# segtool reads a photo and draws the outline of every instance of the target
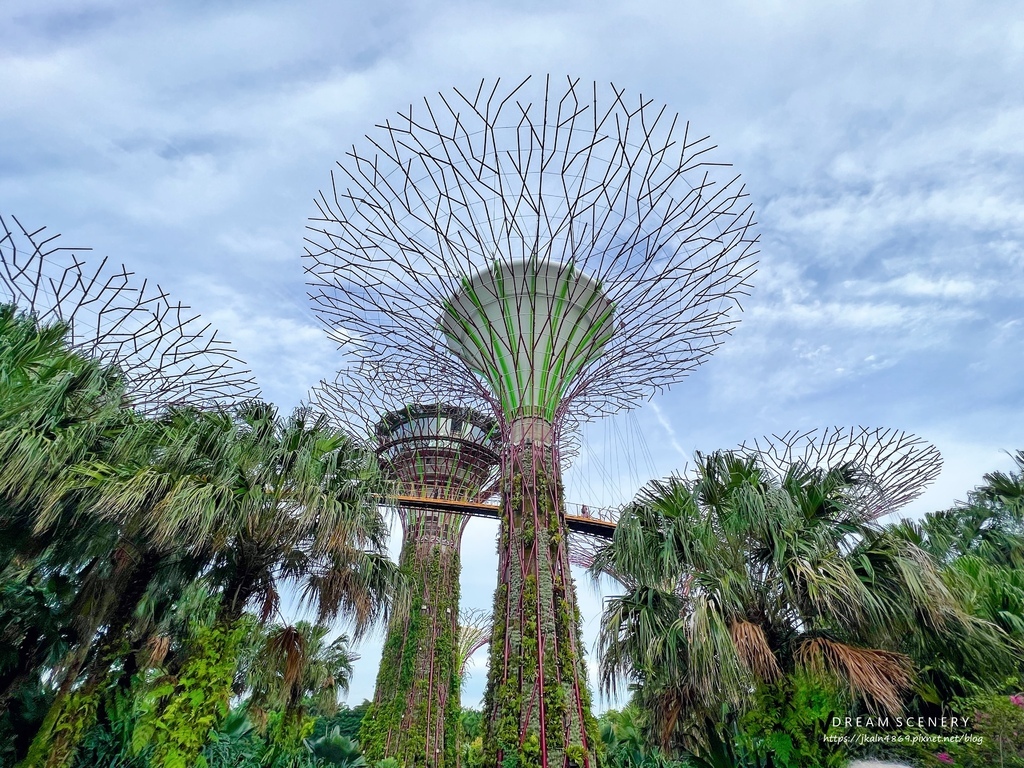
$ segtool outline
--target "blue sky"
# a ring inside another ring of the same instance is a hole
[[[488,77],[551,73],[609,82],[665,103],[712,137],[745,180],[756,208],[762,241],[759,269],[738,330],[707,364],[649,407],[593,427],[567,486],[574,500],[622,501],[644,480],[682,467],[693,451],[727,447],[766,433],[833,425],[892,426],[912,431],[936,444],[946,459],[942,476],[907,512],[919,514],[961,499],[986,471],[1011,466],[1004,452],[1024,447],[1024,279],[1024,12],[1016,2],[679,2],[438,2],[154,3],[126,0],[6,1],[0,9],[0,210],[125,263],[204,314],[252,365],[266,397],[287,409],[342,363],[307,306],[302,269],[303,229],[334,162],[377,123],[426,95]],[[493,587],[495,524],[474,520],[466,533],[464,604],[487,607]],[[349,701],[371,696],[380,641],[365,642]],[[601,596],[578,575],[588,639],[593,640]],[[464,703],[479,701],[486,672],[478,665],[465,690]],[[635,459],[623,459],[621,445],[636,445]]]

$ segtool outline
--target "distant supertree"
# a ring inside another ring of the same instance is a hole
[[[57,241],[59,235],[46,233],[44,228],[29,230],[17,218],[0,216],[0,302],[9,303],[45,323],[60,322],[68,327],[68,344],[78,352],[114,366],[123,373],[133,408],[149,413],[177,403],[202,406],[238,402],[259,394],[254,379],[228,343],[217,338],[216,332],[185,304],[173,302],[164,290],[137,278],[123,266],[113,269],[104,258],[90,264],[79,255],[91,249],[62,246]]]
[[[738,320],[732,315],[753,271],[752,213],[738,179],[712,158],[713,145],[652,100],[626,97],[622,90],[569,80],[561,88],[546,79],[504,86],[500,81],[442,95],[379,126],[366,151],[353,149],[319,202],[306,247],[314,306],[334,336],[363,358],[385,360],[406,380],[423,370],[450,389],[471,390],[489,402],[501,431],[502,520],[486,708],[488,716],[487,763],[594,766],[597,737],[586,682],[575,589],[569,569],[558,445],[567,423],[631,407],[686,376],[714,351]]]
[[[459,626],[460,544],[468,518],[466,504],[486,500],[497,492],[499,434],[495,420],[474,407],[473,399],[447,397],[442,388],[397,389],[375,366],[367,365],[339,373],[333,382],[323,381],[310,394],[311,405],[354,432],[372,435],[381,467],[394,483],[393,502],[404,530],[399,564],[412,587],[408,610],[395,612],[389,625],[377,677],[374,702],[363,721],[359,739],[364,753],[370,761],[392,756],[406,765],[454,764],[457,759],[457,731],[459,723],[463,633]]]
[[[458,652],[459,662],[458,666],[460,681],[465,682],[469,661],[476,652],[490,641],[493,622],[489,611],[481,609],[464,609],[459,612],[458,635]]]
[[[915,435],[891,428],[829,427],[804,431],[793,430],[779,435],[766,436],[741,445],[737,452],[755,458],[762,467],[779,481],[790,472],[820,469],[826,471],[842,469],[850,475],[855,502],[867,517],[875,518],[897,510],[919,496],[941,471],[942,459],[938,449]]]

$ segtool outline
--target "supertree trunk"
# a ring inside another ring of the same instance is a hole
[[[486,765],[553,766],[588,768],[596,765],[597,727],[591,712],[581,637],[580,616],[566,548],[566,528],[559,468],[554,448],[542,440],[528,440],[508,447],[503,458],[502,495],[503,510],[499,549],[499,584],[494,600],[493,627],[485,708],[488,718],[488,737],[485,742]]]
[[[405,543],[400,557],[400,565],[410,584],[409,610],[395,615],[388,629],[377,679],[374,703],[364,719],[360,734],[360,742],[365,756],[370,762],[388,757],[395,758],[405,767],[455,768],[457,761],[457,732],[460,711],[458,653],[458,620],[460,560],[459,545],[464,518],[431,511],[404,510],[403,514],[406,527]]]

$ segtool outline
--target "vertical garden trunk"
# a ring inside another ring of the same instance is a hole
[[[464,520],[458,516],[429,511],[403,510],[406,532],[399,565],[410,582],[411,594],[408,614],[394,616],[389,626],[377,679],[374,703],[364,719],[359,739],[365,756],[371,762],[388,757],[395,758],[405,767],[455,768],[457,759],[456,738],[460,712],[459,673],[457,666],[457,632],[460,564],[459,541]]]
[[[488,717],[488,736],[485,742],[486,766],[543,766],[589,768],[595,767],[596,723],[591,712],[582,649],[580,619],[566,548],[566,529],[557,456],[550,443],[528,435],[507,447],[503,458],[502,493],[503,510],[499,549],[499,584],[495,597],[485,711]]]

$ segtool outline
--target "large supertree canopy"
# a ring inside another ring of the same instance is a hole
[[[411,374],[425,369],[454,385],[479,382],[479,391],[506,418],[522,405],[554,422],[566,411],[582,419],[628,407],[683,378],[708,356],[737,322],[734,311],[753,271],[756,240],[751,228],[753,214],[737,176],[715,159],[713,144],[654,101],[590,83],[529,79],[509,87],[500,80],[440,96],[379,126],[364,150],[353,148],[332,176],[332,189],[320,195],[308,238],[307,259],[314,307],[333,334],[369,359],[387,359]]]
[[[73,349],[119,369],[124,375],[132,406],[143,411],[155,411],[177,403],[202,407],[239,402],[259,394],[254,379],[231,347],[187,305],[173,301],[160,287],[139,279],[124,267],[109,266],[105,258],[89,264],[79,255],[90,249],[61,246],[57,235],[24,227],[16,218],[0,216],[0,302],[11,303],[45,323],[58,322],[67,326],[68,342]]]
[[[895,511],[919,496],[941,471],[942,459],[937,447],[914,435],[894,428],[842,427],[830,427],[803,431],[794,430],[778,435],[767,436],[741,445],[737,452],[755,458],[760,465],[777,479],[782,479],[787,473],[811,470],[841,470],[847,472],[854,483],[855,501],[867,517],[875,518]]]

